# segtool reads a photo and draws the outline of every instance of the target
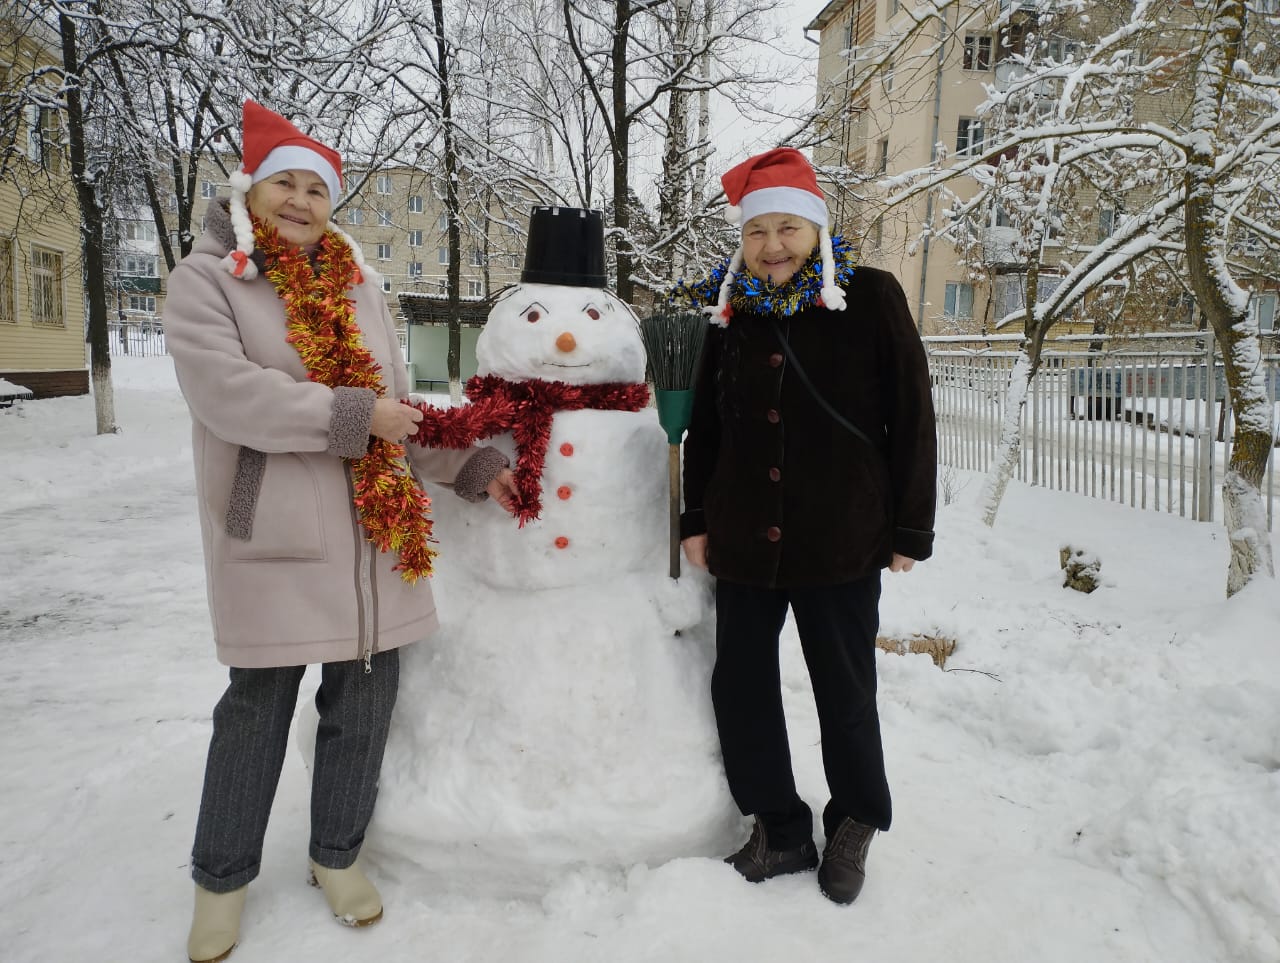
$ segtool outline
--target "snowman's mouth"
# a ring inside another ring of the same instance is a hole
[[[571,364],[551,362],[542,362],[544,365],[565,368],[576,368],[589,367],[591,363]]]

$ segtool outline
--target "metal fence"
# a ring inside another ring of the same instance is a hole
[[[1213,346],[1189,335],[1160,335],[1110,340],[1086,335],[1046,340],[1040,368],[1030,385],[1021,419],[1022,441],[1016,477],[1027,483],[1203,520],[1214,519],[1224,467],[1230,458],[1234,429],[1221,363],[1213,361]],[[926,337],[938,421],[940,462],[957,468],[988,471],[997,454],[1019,336],[988,338]],[[1280,356],[1264,356],[1267,391],[1275,409],[1280,378]],[[1275,449],[1274,444],[1262,485],[1270,527],[1272,523]]]
[[[137,357],[147,357],[167,354],[164,337],[162,321],[157,317],[145,316],[127,318],[108,322],[108,341],[110,355],[129,355]]]

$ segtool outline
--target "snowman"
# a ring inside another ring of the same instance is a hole
[[[477,343],[478,376],[467,385],[472,403],[459,414],[511,426],[501,433],[475,432],[508,455],[517,477],[520,524],[491,504],[472,505],[432,492],[439,551],[435,584],[442,625],[431,639],[403,650],[400,692],[380,783],[379,800],[364,852],[386,874],[407,879],[474,874],[517,891],[539,886],[569,865],[624,866],[723,851],[740,821],[725,787],[708,693],[713,647],[708,585],[697,573],[676,581],[667,577],[667,439],[647,401],[644,348],[630,307],[604,288],[603,218],[599,212],[549,207],[534,209],[522,280],[499,296]]]

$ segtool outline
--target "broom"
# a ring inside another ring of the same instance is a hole
[[[659,422],[666,432],[669,445],[670,516],[670,577],[678,578],[680,574],[680,549],[679,526],[680,504],[680,443],[691,419],[696,371],[707,328],[706,315],[665,308],[640,321],[640,329],[655,387]]]

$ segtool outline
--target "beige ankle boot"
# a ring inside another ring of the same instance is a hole
[[[241,918],[247,891],[247,885],[227,893],[214,893],[196,885],[193,918],[188,941],[188,955],[192,963],[215,963],[227,959],[238,942]]]
[[[334,915],[344,925],[356,927],[368,926],[380,920],[383,914],[382,902],[378,891],[356,863],[345,869],[333,869],[324,867],[311,861],[311,883],[321,888]]]

